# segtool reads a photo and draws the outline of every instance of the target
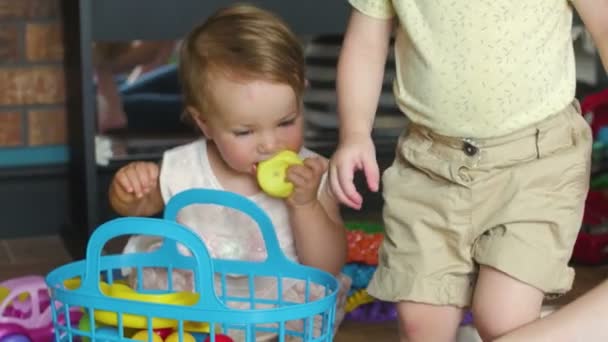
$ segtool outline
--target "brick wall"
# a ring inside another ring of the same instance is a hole
[[[0,150],[18,147],[22,148],[41,147],[66,144],[66,130],[65,91],[63,69],[63,44],[59,0],[0,0]]]

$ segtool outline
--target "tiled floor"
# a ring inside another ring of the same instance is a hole
[[[0,281],[8,278],[31,274],[45,274],[52,269],[69,261],[70,258],[60,238],[55,236],[8,240],[0,240]],[[372,338],[377,341],[397,341],[397,329],[393,323],[370,324],[372,323],[363,324],[351,322],[345,322],[336,337],[335,342],[367,342]],[[587,267],[579,266],[577,270],[577,275],[574,288],[569,294],[549,304],[554,305],[560,305],[570,301],[608,277],[608,266],[594,267]],[[108,248],[113,252],[120,250],[120,242],[115,242]]]

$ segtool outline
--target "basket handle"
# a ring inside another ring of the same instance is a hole
[[[172,221],[176,221],[178,212],[186,206],[194,204],[213,204],[228,207],[242,212],[252,218],[256,223],[261,231],[264,241],[267,254],[267,259],[263,263],[271,262],[274,267],[292,263],[285,255],[279,246],[278,240],[275,233],[272,222],[268,215],[258,206],[252,201],[241,195],[231,192],[209,189],[190,189],[178,193],[172,197],[165,207],[164,215],[164,219]],[[175,241],[169,244],[166,239],[161,248],[167,253],[179,253]]]
[[[127,217],[108,221],[97,228],[90,237],[87,247],[85,263],[86,267],[82,282],[81,291],[92,291],[94,295],[102,296],[99,286],[100,280],[101,249],[111,239],[123,235],[152,235],[180,242],[190,249],[195,262],[201,268],[194,272],[195,280],[195,291],[202,294],[197,305],[201,305],[207,308],[218,309],[225,307],[215,294],[213,283],[213,264],[208,251],[198,236],[189,229],[176,222],[155,218]],[[192,258],[180,254],[180,258]],[[202,289],[209,290],[203,293]]]

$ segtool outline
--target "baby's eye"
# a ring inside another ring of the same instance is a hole
[[[279,127],[285,127],[290,126],[294,124],[296,119],[294,119],[296,118],[292,119],[279,123]]]
[[[250,130],[244,130],[240,131],[233,131],[233,134],[238,137],[241,136],[246,136],[250,134],[251,134],[252,131]]]

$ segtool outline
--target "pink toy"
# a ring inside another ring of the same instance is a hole
[[[55,340],[51,314],[51,303],[47,287],[43,277],[39,276],[27,276],[8,280],[0,283],[0,342],[51,342]],[[70,310],[69,319],[72,324],[77,324],[82,314],[75,308]],[[60,317],[60,319],[65,319],[65,317]]]

